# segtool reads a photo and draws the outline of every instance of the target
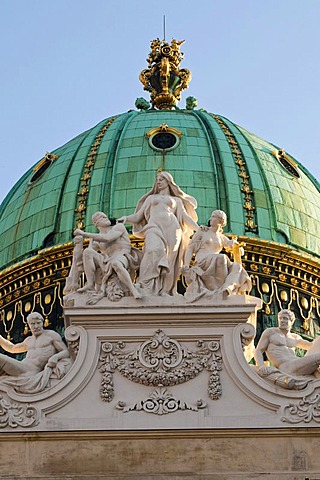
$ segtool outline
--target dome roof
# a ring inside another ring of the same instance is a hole
[[[94,127],[78,136],[42,159],[21,178],[8,194],[0,208],[0,240],[1,244],[0,263],[1,269],[34,255],[41,249],[70,242],[74,228],[78,226],[91,229],[91,215],[99,209],[116,218],[133,212],[138,199],[151,188],[158,167],[169,171],[182,189],[197,199],[199,223],[206,223],[213,209],[223,209],[228,215],[227,231],[243,236],[248,236],[289,245],[296,250],[318,256],[320,251],[320,185],[302,165],[278,148],[252,134],[223,117],[200,110],[160,110],[150,109],[124,113],[104,120]]]

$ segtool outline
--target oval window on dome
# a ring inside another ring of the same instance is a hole
[[[34,167],[33,172],[34,172],[30,180],[30,183],[33,183],[38,180],[58,157],[57,155],[51,154],[47,152],[44,158]]]
[[[180,140],[172,133],[168,132],[160,132],[151,137],[150,140],[152,144],[153,148],[157,149],[158,150],[170,150],[174,148]]]
[[[280,156],[279,159],[279,161],[284,168],[292,175],[297,178],[300,178],[300,176],[298,172],[294,166],[284,158]]]
[[[148,138],[149,144],[153,149],[158,151],[165,152],[172,150],[177,147],[180,143],[180,137],[182,136],[182,132],[176,128],[170,127],[167,124],[163,123],[158,127],[154,128],[146,133],[146,135]]]
[[[300,175],[297,169],[297,165],[287,154],[284,150],[285,149],[280,149],[273,152],[272,153],[277,159],[278,161],[282,166],[288,173],[296,178],[300,178]]]

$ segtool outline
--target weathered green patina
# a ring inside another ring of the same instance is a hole
[[[7,196],[0,208],[0,269],[36,254],[40,249],[69,242],[79,217],[79,207],[85,227],[90,230],[92,213],[101,209],[114,218],[134,212],[137,201],[152,186],[158,167],[170,172],[183,190],[197,199],[199,223],[206,223],[213,209],[221,209],[227,212],[229,222],[226,230],[233,233],[291,245],[295,249],[320,257],[320,185],[304,167],[295,160],[300,177],[296,178],[286,170],[272,153],[277,147],[259,138],[224,118],[197,110],[152,110],[132,111],[118,115],[111,123],[107,118],[93,128],[81,134],[53,152],[58,157],[37,180],[30,182],[34,172],[32,168],[20,179]],[[165,153],[155,150],[150,146],[146,132],[165,124],[182,132],[179,146]],[[98,135],[106,124],[103,134]]]

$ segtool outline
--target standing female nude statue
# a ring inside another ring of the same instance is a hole
[[[167,172],[158,172],[153,188],[139,200],[135,212],[131,215],[120,218],[118,222],[126,222],[133,225],[133,234],[138,238],[144,240],[143,255],[139,270],[139,287],[144,294],[151,295],[172,295],[176,294],[176,289],[184,254],[193,231],[198,229],[196,209],[197,205],[195,198],[186,194],[174,181],[172,176]]]

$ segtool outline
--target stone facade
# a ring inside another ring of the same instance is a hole
[[[1,387],[0,433],[1,447],[1,478],[9,480],[27,479],[136,480],[186,480],[227,480],[237,479],[300,480],[320,478],[320,463],[315,453],[320,437],[316,401],[319,381],[315,381],[302,391],[290,391],[268,383],[257,375],[248,362],[252,355],[252,350],[256,312],[260,305],[255,297],[241,296],[231,297],[214,307],[200,302],[190,307],[184,299],[158,298],[156,306],[151,298],[139,300],[125,298],[115,304],[103,298],[95,307],[86,305],[86,295],[74,294],[66,301],[65,312],[67,325],[66,334],[74,364],[66,376],[41,393],[30,396],[19,394],[7,387]]]

